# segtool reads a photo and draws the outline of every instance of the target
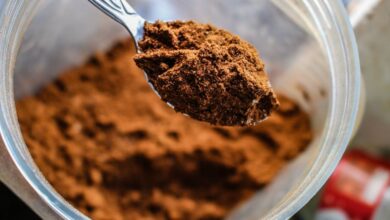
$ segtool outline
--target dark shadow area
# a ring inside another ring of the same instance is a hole
[[[41,218],[39,217],[26,205],[11,191],[2,183],[0,181],[0,219],[23,219],[36,220],[40,220]]]

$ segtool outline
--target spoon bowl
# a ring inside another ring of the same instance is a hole
[[[134,57],[137,66],[144,70],[145,76],[150,86],[159,97],[176,111],[184,114],[194,119],[216,125],[231,126],[250,126],[255,125],[267,118],[270,114],[279,104],[270,84],[264,66],[264,62],[260,59],[255,47],[238,36],[208,24],[200,24],[193,21],[180,21],[166,22],[158,21],[153,24],[147,22],[124,0],[88,0],[96,7],[122,25],[128,30],[132,37],[139,54]]]

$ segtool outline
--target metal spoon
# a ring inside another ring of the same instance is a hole
[[[132,37],[134,41],[135,45],[138,51],[138,41],[142,39],[143,36],[145,19],[140,16],[127,2],[126,0],[89,0],[93,5],[116,21],[122,25],[128,30]]]
[[[89,0],[93,5],[113,19],[126,28],[132,37],[134,44],[136,48],[137,52],[139,52],[139,48],[138,43],[143,37],[144,33],[144,25],[146,20],[137,13],[129,4],[126,0]],[[149,85],[158,97],[162,98],[154,87],[149,81],[148,74],[144,73],[146,79]],[[167,105],[173,108],[175,107],[168,102],[167,101]]]
[[[144,31],[145,19],[140,16],[127,2],[126,0],[89,0],[93,5],[119,23],[125,27],[129,32],[134,40],[134,44],[138,52],[140,52],[138,42],[141,41],[144,36]],[[252,104],[247,110],[247,118],[235,123],[238,124],[228,124],[231,125],[253,125],[258,123],[264,119],[264,114],[270,114],[266,113],[255,110],[262,96],[256,96],[253,100]],[[151,87],[157,95],[161,98],[159,93],[150,82],[149,76],[145,72],[145,77]],[[271,94],[271,96],[266,98],[273,102],[277,102],[275,96]],[[175,106],[166,101],[169,106],[175,109]],[[188,116],[184,110],[182,113]],[[214,117],[214,115],[211,116]]]
[[[129,4],[126,0],[89,0],[93,5],[113,19],[126,28],[131,35],[135,46],[138,53],[139,49],[138,42],[143,38],[144,32],[144,25],[146,20],[139,15]],[[157,96],[161,98],[160,94],[157,91],[154,87],[149,81],[148,74],[144,73],[147,81],[149,85],[157,95]],[[167,101],[167,105],[174,109],[174,106]],[[187,116],[189,115],[182,113]]]

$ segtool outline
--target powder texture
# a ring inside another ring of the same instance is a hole
[[[277,107],[278,102],[274,93],[271,88],[269,81],[264,69],[264,64],[253,46],[235,35],[207,24],[201,24],[191,21],[185,22],[181,21],[167,22],[158,21],[154,23],[145,23],[144,32],[144,38],[138,43],[142,53],[135,56],[135,63],[145,71],[150,82],[161,97],[163,101],[170,103],[176,111],[184,113],[195,119],[219,125],[254,125],[267,117]]]
[[[94,219],[162,219],[181,219],[190,220],[223,219],[228,212],[272,180],[281,168],[305,149],[312,137],[308,116],[293,102],[280,94],[281,107],[261,125],[250,127],[218,127],[194,120],[176,113],[157,97],[146,82],[143,74],[131,61],[135,52],[130,40],[128,40],[117,44],[105,54],[98,53],[83,65],[66,72],[36,95],[17,102],[17,110],[24,138],[36,163],[46,178],[59,193],[78,209]]]

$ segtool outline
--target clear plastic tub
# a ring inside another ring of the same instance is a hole
[[[355,39],[343,7],[339,1],[296,0],[292,1],[242,0],[185,0],[131,0],[130,2],[140,14],[150,20],[194,19],[203,22],[210,22],[238,34],[256,46],[265,60],[274,87],[299,102],[310,115],[315,133],[315,138],[306,151],[298,158],[290,163],[271,184],[257,193],[248,203],[233,212],[229,219],[287,219],[302,207],[320,188],[332,172],[343,153],[352,135],[357,120],[361,93],[360,71]],[[38,1],[16,0],[0,2],[0,178],[42,217],[53,219],[82,219],[87,218],[66,202],[45,180],[33,162],[21,136],[15,111],[14,100],[32,93],[55,78],[63,70],[80,63],[93,51],[105,49],[116,39],[128,36],[124,29],[97,10],[86,1],[46,0]]]

